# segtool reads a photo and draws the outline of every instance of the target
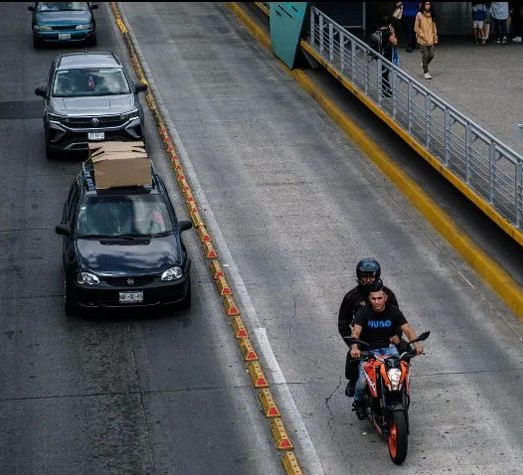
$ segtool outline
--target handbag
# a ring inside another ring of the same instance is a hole
[[[398,20],[400,20],[402,19],[403,11],[403,5],[398,6],[400,7],[396,7],[392,14],[392,17]]]

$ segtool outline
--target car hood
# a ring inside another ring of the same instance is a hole
[[[84,115],[91,116],[113,114],[121,114],[129,111],[135,109],[133,94],[125,94],[121,95],[100,96],[80,97],[60,97],[52,98],[51,105],[52,110],[58,114],[82,116]]]
[[[97,240],[93,239],[77,239],[77,248],[78,262],[82,270],[91,271],[101,276],[128,275],[140,275],[159,274],[171,266],[180,265],[180,257],[173,236],[159,237],[148,240],[137,239],[126,241],[118,239]]]
[[[88,11],[57,11],[55,12],[37,12],[35,15],[35,21],[37,25],[56,26],[60,25],[63,26],[74,25],[90,23],[91,19],[91,13]]]

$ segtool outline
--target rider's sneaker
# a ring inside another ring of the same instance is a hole
[[[364,420],[366,417],[363,401],[354,401],[352,405],[352,410],[356,412],[356,415],[359,420]]]
[[[345,391],[345,395],[350,398],[354,396],[355,392],[355,383],[353,383],[350,381],[349,381],[346,387]]]

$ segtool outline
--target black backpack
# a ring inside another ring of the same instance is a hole
[[[384,53],[383,40],[383,31],[379,28],[369,35],[369,46],[378,53],[383,55]]]

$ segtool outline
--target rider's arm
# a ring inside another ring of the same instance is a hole
[[[351,344],[350,347],[350,352],[352,357],[355,358],[359,358],[361,355],[360,351],[357,344]],[[353,327],[351,337],[357,339],[359,339],[360,333],[361,335],[362,326],[358,324],[354,324]]]
[[[346,294],[342,301],[339,311],[338,320],[338,330],[342,338],[350,336],[352,330],[351,326],[353,318],[354,312],[354,306],[350,298],[349,294]]]
[[[409,323],[404,323],[401,327],[401,328],[404,332],[409,340],[410,342],[418,337],[412,328]],[[419,354],[423,352],[423,348],[419,341],[413,344],[416,350],[417,354]]]

